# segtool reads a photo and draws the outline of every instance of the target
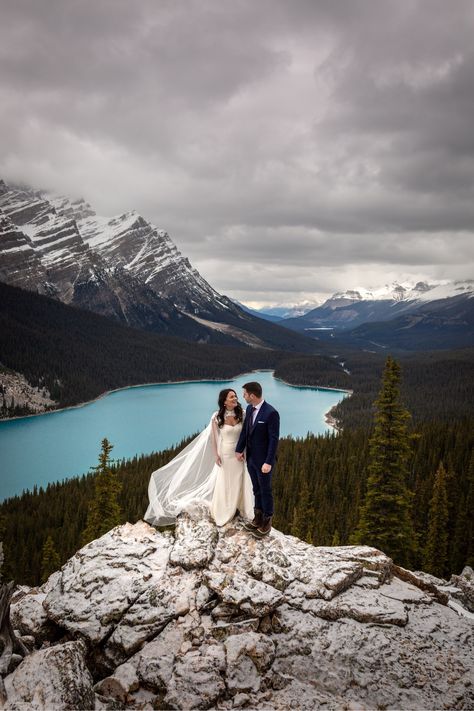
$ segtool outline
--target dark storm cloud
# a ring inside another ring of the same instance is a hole
[[[474,214],[474,53],[472,49],[474,6],[467,0],[449,4],[436,0],[381,1],[265,0],[125,1],[3,0],[0,27],[0,172],[6,177],[85,196],[105,214],[135,208],[167,231],[215,287],[250,300],[271,300],[287,293],[292,298],[396,278],[453,278],[470,276]]]

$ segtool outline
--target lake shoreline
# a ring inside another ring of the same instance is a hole
[[[106,391],[91,400],[82,402],[75,405],[47,410],[35,413],[7,418],[0,419],[0,425],[5,422],[34,418],[80,408],[85,407],[100,400],[113,393],[135,388],[145,387],[159,385],[192,384],[190,383],[225,383],[241,376],[255,372],[274,372],[274,369],[264,369],[260,368],[250,371],[246,371],[227,378],[209,378],[173,381],[162,381],[124,386]],[[317,386],[291,383],[281,378],[272,376],[277,380],[291,387],[342,392],[352,395],[353,391],[342,388],[337,388],[329,386]],[[325,414],[326,422],[336,429],[338,429],[331,421],[335,421],[330,414],[333,408]]]
[[[195,379],[130,385],[103,393],[89,402],[54,410],[44,414],[59,413],[58,417],[37,419],[37,415],[18,417],[9,425],[0,426],[0,445],[6,470],[1,478],[1,500],[21,495],[21,491],[31,491],[37,487],[82,476],[93,468],[97,460],[97,437],[105,437],[116,446],[117,459],[131,459],[144,453],[158,452],[177,445],[190,434],[201,431],[203,426],[202,413],[214,411],[218,392],[224,388],[234,388],[238,393],[247,381],[260,381],[268,401],[278,403],[282,418],[281,437],[306,437],[309,429],[313,435],[337,434],[334,419],[330,419],[333,407],[348,395],[338,388],[290,384],[275,375],[275,369],[269,368],[245,371],[228,379]],[[106,394],[116,394],[107,399]]]

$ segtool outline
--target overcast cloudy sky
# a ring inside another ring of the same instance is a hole
[[[0,174],[7,182],[17,180],[87,198],[99,213],[113,215],[133,208],[170,233],[175,243],[216,289],[250,304],[292,303],[307,299],[316,300],[343,288],[379,286],[395,280],[472,278],[474,207],[474,7],[472,0],[123,0],[1,0],[0,15]]]

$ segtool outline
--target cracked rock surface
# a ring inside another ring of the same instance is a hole
[[[270,709],[391,709],[438,708],[470,709],[474,707],[474,637],[472,605],[474,582],[468,571],[448,582],[396,567],[384,553],[365,546],[315,547],[273,530],[269,537],[258,541],[243,529],[240,517],[218,530],[204,505],[197,505],[180,514],[174,533],[162,534],[143,522],[122,525],[81,549],[42,588],[23,589],[12,599],[11,614],[13,625],[34,641],[33,650],[5,679],[6,709],[157,709],[207,709],[255,708]]]

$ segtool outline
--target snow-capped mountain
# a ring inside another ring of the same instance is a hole
[[[429,284],[422,282],[415,284],[395,284],[376,290],[355,289],[336,293],[320,306],[301,317],[283,320],[283,325],[320,340],[339,336],[359,347],[370,344],[386,347],[390,346],[408,348],[443,348],[467,346],[474,344],[474,279],[447,283]]]
[[[431,301],[441,298],[448,298],[452,296],[474,292],[474,279],[465,281],[429,283],[420,281],[416,283],[401,283],[395,282],[389,285],[373,289],[356,288],[336,293],[322,305],[338,309],[341,306],[366,301],[383,301],[411,303],[415,301]]]
[[[87,202],[19,186],[9,186],[0,180],[0,281],[55,297],[69,304],[97,312],[135,327],[181,336],[191,340],[308,350],[314,348],[307,339],[268,323],[245,312],[226,297],[215,291],[180,252],[165,230],[160,230],[133,210],[111,218],[98,216]]]

